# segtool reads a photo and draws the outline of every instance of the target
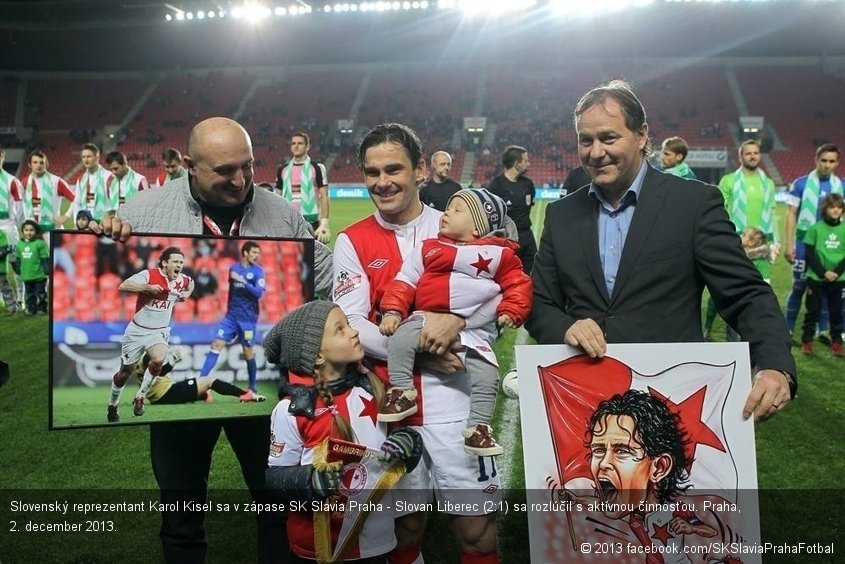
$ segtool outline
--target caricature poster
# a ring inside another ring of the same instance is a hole
[[[680,344],[610,345],[602,360],[592,360],[577,349],[565,346],[521,346],[516,348],[527,493],[531,562],[605,562],[655,564],[702,562],[748,563],[762,561],[752,550],[760,541],[753,421],[742,419],[742,409],[751,387],[748,347],[745,343],[688,343]]]

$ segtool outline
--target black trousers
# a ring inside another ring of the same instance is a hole
[[[816,325],[820,316],[823,300],[827,299],[830,323],[830,334],[832,342],[842,342],[843,316],[843,288],[845,288],[845,282],[824,282],[808,279],[808,284],[805,296],[805,304],[806,310],[803,327],[802,342],[812,342],[815,333]]]
[[[523,264],[524,273],[530,274],[533,267],[535,256],[537,252],[537,247],[533,232],[529,229],[520,229],[518,232],[518,236],[520,248],[517,254]]]
[[[47,279],[37,281],[24,281],[25,293],[25,299],[26,311],[31,314],[40,313],[47,313],[47,293],[46,291]]]
[[[175,503],[181,509],[183,501],[206,502],[208,497],[208,480],[214,448],[221,431],[224,430],[240,464],[244,479],[254,501],[265,503],[269,497],[263,487],[270,441],[270,417],[252,417],[248,418],[196,422],[164,423],[150,426],[150,448],[153,471],[161,492],[161,501],[168,504]],[[162,511],[161,538],[165,561],[169,563],[205,563],[208,547],[205,528],[205,514],[200,511]],[[258,535],[258,562],[287,563],[289,551],[286,532],[286,513],[261,512],[257,515]]]

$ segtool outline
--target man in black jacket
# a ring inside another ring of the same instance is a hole
[[[536,242],[533,234],[530,214],[535,198],[535,188],[533,183],[525,174],[530,166],[528,151],[523,147],[512,145],[506,148],[502,157],[502,162],[505,169],[503,174],[493,179],[487,188],[492,193],[502,198],[506,203],[508,208],[507,212],[516,225],[518,232],[518,240],[520,248],[517,254],[521,260],[526,273],[531,273],[537,248]]]
[[[755,374],[753,386],[742,415],[761,420],[784,408],[794,395],[796,387],[796,367],[789,348],[789,336],[774,293],[747,258],[724,208],[722,196],[716,187],[659,172],[648,165],[646,159],[651,150],[645,110],[627,82],[615,81],[587,92],[574,109],[580,160],[592,178],[592,184],[549,206],[533,274],[535,301],[526,327],[538,343],[563,343],[580,347],[593,358],[605,355],[606,343],[682,342],[704,341],[701,329],[701,295],[706,284],[725,320],[748,340]]]

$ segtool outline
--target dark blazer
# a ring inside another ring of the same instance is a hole
[[[703,287],[708,287],[723,318],[750,343],[752,366],[756,369],[777,369],[796,376],[795,362],[790,352],[790,339],[775,294],[747,257],[724,208],[723,198],[715,186],[666,174],[649,167],[642,186],[621,258],[612,296],[608,296],[601,267],[598,245],[598,203],[588,195],[588,186],[548,205],[544,228],[533,270],[534,306],[525,326],[538,343],[563,343],[564,334],[577,319],[592,318],[603,328],[608,343],[702,342],[701,306]]]

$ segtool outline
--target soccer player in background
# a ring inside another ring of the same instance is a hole
[[[308,153],[310,146],[310,137],[305,132],[296,132],[291,137],[290,142],[292,157],[288,163],[277,170],[276,187],[280,194],[287,200],[299,208],[305,220],[312,226],[316,238],[323,243],[328,243],[330,238],[329,221],[329,198],[327,172],[324,163],[312,161]]]
[[[194,287],[193,279],[182,273],[185,265],[185,255],[178,247],[168,247],[161,253],[156,267],[141,271],[125,280],[119,287],[119,291],[137,294],[136,311],[131,322],[127,326],[121,341],[121,362],[119,370],[113,377],[107,415],[108,422],[119,422],[118,404],[124,387],[138,361],[147,353],[150,359],[140,387],[133,400],[133,412],[136,417],[144,414],[144,398],[154,378],[159,375],[167,354],[173,309],[176,301],[184,301],[192,294]]]
[[[108,183],[108,189],[112,204],[116,208],[122,205],[140,191],[150,188],[147,179],[142,175],[134,170],[129,166],[127,158],[125,154],[119,151],[112,151],[107,154],[105,159],[107,165],[113,176]]]
[[[259,302],[265,291],[265,279],[264,270],[258,265],[261,255],[261,249],[255,241],[246,241],[241,248],[241,261],[232,265],[229,271],[229,289],[227,311],[218,327],[215,340],[212,342],[211,349],[207,354],[199,378],[207,377],[213,370],[224,347],[237,338],[241,344],[248,374],[248,391],[241,401],[264,401],[264,397],[258,394],[256,386],[257,368],[254,349],[255,334],[259,313]],[[211,401],[212,396],[208,393],[206,401]]]
[[[242,402],[255,401],[251,399],[244,399],[249,393],[236,386],[215,378],[207,378],[201,379],[191,378],[177,382],[173,381],[168,375],[183,358],[178,348],[173,348],[168,351],[166,362],[162,367],[158,376],[153,379],[145,395],[145,400],[151,404],[162,405],[168,405],[194,402],[205,398],[208,391],[213,390],[221,394],[236,397]],[[135,365],[133,374],[139,386],[143,385],[143,378],[150,362],[149,354],[144,354],[142,360]]]
[[[30,153],[28,157],[29,174],[21,180],[24,191],[22,200],[23,206],[23,219],[32,219],[37,223],[40,231],[45,232],[62,227],[70,216],[61,213],[62,206],[75,200],[75,193],[62,178],[47,171],[48,159],[43,152],[37,150]]]
[[[183,158],[180,152],[174,148],[168,148],[162,152],[162,161],[165,169],[156,179],[153,187],[162,187],[168,182],[186,176],[186,169],[182,166]]]
[[[22,205],[23,187],[19,180],[3,169],[5,158],[5,150],[0,147],[0,254],[4,253],[3,248],[9,246],[8,252],[15,246],[19,238],[18,230],[23,221],[23,209]],[[19,277],[7,278],[7,272],[11,273],[13,269],[7,267],[8,251],[0,260],[0,288],[4,288],[3,298],[8,312],[13,314],[23,300],[23,284]]]
[[[91,212],[95,221],[101,221],[106,213],[114,211],[117,207],[117,198],[111,199],[108,186],[112,181],[113,173],[100,165],[100,150],[94,143],[87,143],[82,146],[81,155],[81,161],[84,167],[84,171],[77,184],[73,215],[80,210],[87,210]]]

